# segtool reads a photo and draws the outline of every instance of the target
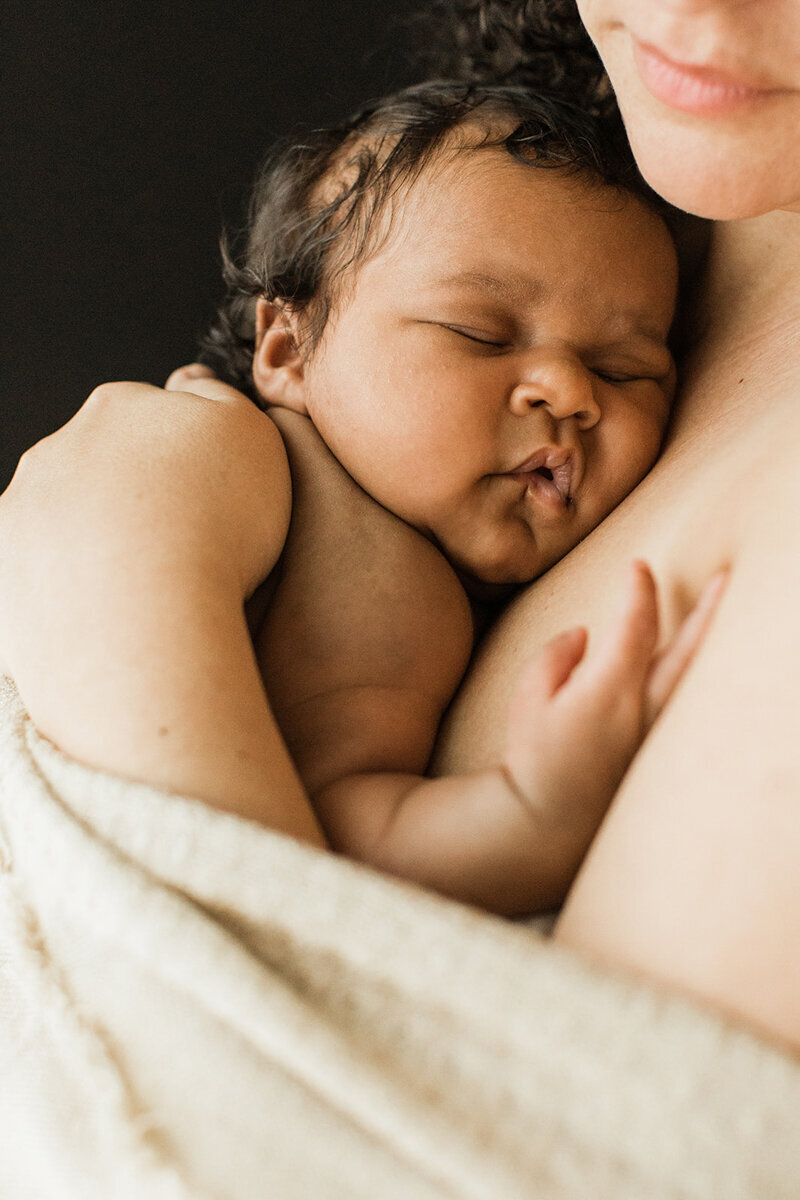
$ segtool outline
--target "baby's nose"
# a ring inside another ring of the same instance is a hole
[[[533,408],[546,407],[553,418],[559,420],[575,418],[581,428],[590,429],[600,418],[601,410],[596,398],[592,373],[576,358],[565,356],[543,356],[524,373],[524,377],[513,387],[508,404],[515,415],[524,416]]]

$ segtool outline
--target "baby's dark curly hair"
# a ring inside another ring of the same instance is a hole
[[[601,183],[634,192],[657,208],[658,204],[639,177],[626,143],[603,112],[591,111],[550,91],[515,85],[437,80],[411,87],[369,105],[345,123],[275,151],[263,167],[252,196],[246,243],[237,255],[223,238],[223,270],[228,293],[201,345],[200,359],[221,377],[259,402],[252,379],[257,297],[291,307],[303,317],[306,350],[314,348],[325,327],[346,269],[358,263],[374,244],[382,215],[392,216],[390,205],[399,190],[413,182],[453,130],[468,123],[471,131],[464,147],[503,146],[515,159],[533,167],[565,168]]]

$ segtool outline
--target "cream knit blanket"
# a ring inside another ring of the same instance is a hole
[[[70,761],[37,735],[8,682],[0,683],[0,1195],[3,1200],[374,1200],[795,1200],[800,1194],[800,1063],[699,1009],[638,983],[597,972],[534,933],[429,895],[200,804],[99,774]]]

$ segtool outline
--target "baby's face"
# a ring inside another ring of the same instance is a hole
[[[399,204],[387,241],[356,270],[304,370],[305,408],[327,444],[348,472],[376,501],[431,538],[465,575],[493,583],[527,582],[550,567],[604,518],[649,470],[659,452],[674,386],[674,365],[666,342],[674,309],[677,269],[673,243],[660,220],[635,199],[546,167],[535,169],[514,161],[504,149],[485,148],[432,164]]]

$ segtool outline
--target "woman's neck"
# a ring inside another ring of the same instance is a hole
[[[753,219],[721,223],[713,228],[705,278],[701,286],[697,313],[704,336],[729,333],[733,323],[747,322],[755,338],[770,337],[777,326],[782,328],[788,319],[796,330],[800,316],[800,215],[779,211]]]
[[[800,214],[775,212],[753,219],[722,223],[713,228],[706,268],[689,321],[693,334],[693,346],[680,368],[681,392],[672,432],[692,436],[703,426],[729,416],[753,390],[739,387],[747,380],[758,380],[762,394],[773,385],[780,386],[784,374],[796,389],[800,370]]]

